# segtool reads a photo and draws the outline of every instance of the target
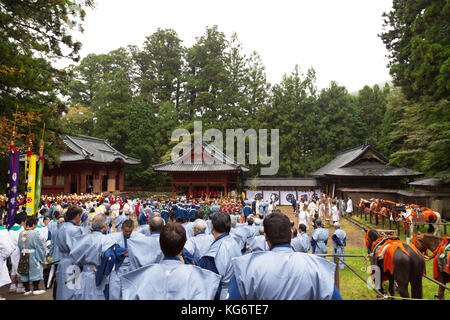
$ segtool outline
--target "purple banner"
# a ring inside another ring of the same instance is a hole
[[[14,217],[17,211],[17,196],[18,192],[19,170],[19,153],[16,149],[14,145],[10,147],[9,162],[9,193],[7,210],[8,220],[8,230],[14,225]]]

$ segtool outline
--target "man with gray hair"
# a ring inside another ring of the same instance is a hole
[[[206,222],[202,219],[196,219],[193,224],[193,228],[194,236],[190,238],[186,241],[182,255],[185,261],[186,262],[198,265],[198,261],[207,251],[211,245],[214,240],[213,234],[207,234],[205,233],[207,226]]]
[[[78,267],[82,268],[82,271],[75,282],[75,287],[74,300],[103,300],[105,299],[103,291],[107,281],[103,281],[99,287],[96,286],[95,273],[101,263],[102,253],[102,246],[106,232],[108,228],[108,222],[106,214],[97,214],[92,221],[92,232],[84,236],[79,240],[71,251],[70,256]]]

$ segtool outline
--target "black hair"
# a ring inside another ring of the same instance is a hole
[[[289,218],[285,215],[281,213],[272,213],[266,217],[263,221],[264,231],[267,236],[269,241],[272,245],[290,243],[291,237],[291,226]]]
[[[26,219],[26,227],[31,227],[35,225],[37,225],[38,220],[36,216],[34,215],[30,216],[29,215]]]
[[[211,218],[212,225],[217,232],[220,233],[226,233],[230,232],[231,226],[231,220],[229,214],[222,212],[216,212]]]
[[[306,225],[304,225],[303,223],[299,225],[299,230],[303,231],[301,232],[306,232],[307,228],[306,229]]]
[[[122,225],[122,229],[126,227],[127,228],[134,228],[134,224],[133,220],[129,219],[127,220],[125,220]]]
[[[19,212],[21,213],[17,213],[14,217],[14,221],[15,223],[20,225],[22,222],[26,221],[27,217],[26,213],[24,212]]]
[[[65,215],[65,219],[66,221],[70,221],[74,219],[79,215],[81,216],[83,212],[81,208],[81,207],[74,205],[72,207],[71,205],[67,211],[66,211]]]
[[[179,254],[183,249],[187,239],[186,234],[185,228],[181,224],[169,222],[165,225],[162,228],[159,239],[161,250],[166,257],[173,257]]]

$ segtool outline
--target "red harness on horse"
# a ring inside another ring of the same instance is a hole
[[[445,247],[450,244],[450,237],[448,236],[446,237],[445,237],[436,250],[437,251],[433,261],[433,277],[436,281],[438,278],[439,270],[438,265],[438,261],[439,257],[443,252],[444,254]],[[450,254],[446,254],[448,255],[443,258],[446,259],[444,267],[444,271],[449,274],[450,274]],[[445,283],[450,282],[450,277],[449,277]]]
[[[392,276],[394,273],[394,265],[393,260],[395,251],[399,248],[408,256],[411,255],[405,250],[405,245],[413,249],[416,253],[420,255],[420,252],[413,246],[411,246],[395,237],[393,237],[386,235],[382,235],[370,245],[367,232],[366,237],[366,246],[370,248],[371,255],[375,255],[378,260],[383,260],[383,273],[387,273],[389,272]],[[387,275],[382,275],[382,281],[389,280]]]

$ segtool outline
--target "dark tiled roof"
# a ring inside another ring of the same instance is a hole
[[[270,187],[268,186],[281,187],[314,187],[318,186],[317,180],[314,178],[285,178],[279,177],[281,178],[252,178],[244,180],[244,186],[258,186],[262,187],[265,186]]]
[[[127,156],[118,151],[109,144],[107,140],[92,137],[77,135],[63,135],[62,137],[63,141],[70,150],[61,153],[60,158],[61,162],[88,160],[97,162],[110,163],[118,159],[123,160],[124,163],[129,164],[139,164],[141,161],[137,159]]]
[[[417,172],[406,168],[394,166],[389,166],[376,162],[371,163],[369,162],[361,162],[350,167],[338,168],[326,173],[326,175],[333,176],[390,176],[411,176],[421,174]]]
[[[389,165],[386,164],[390,161],[377,151],[375,149],[370,143],[365,143],[358,146],[341,152],[331,161],[323,167],[310,174],[312,177],[322,177],[327,175],[334,176],[413,176],[422,175],[422,173],[405,168]],[[370,152],[371,157],[363,157]]]
[[[154,165],[152,167],[153,171],[164,172],[187,172],[230,171],[241,171],[246,172],[250,170],[241,164],[240,164],[229,157],[221,151],[214,147],[214,145],[203,142],[202,147],[204,155],[209,155],[208,159],[212,157],[214,161],[196,163],[192,161],[191,163],[184,163],[190,158],[194,148],[194,146],[192,147],[190,152],[177,158],[176,160]]]

